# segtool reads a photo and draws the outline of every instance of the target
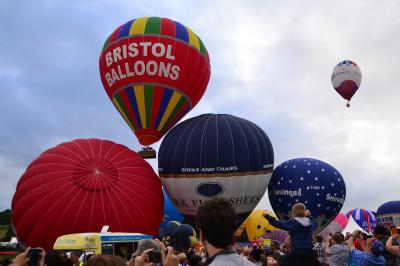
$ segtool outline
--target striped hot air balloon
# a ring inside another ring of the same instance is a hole
[[[377,225],[377,220],[375,215],[370,211],[362,209],[354,209],[350,211],[345,215],[349,218],[351,216],[358,225],[365,231],[371,234]]]
[[[124,119],[136,136],[141,144],[147,146],[157,141],[176,123],[198,103],[205,91],[210,77],[210,62],[208,53],[202,41],[192,30],[178,22],[166,18],[154,17],[142,17],[128,22],[117,28],[108,38],[105,43],[99,59],[100,74],[103,85],[109,97]]]

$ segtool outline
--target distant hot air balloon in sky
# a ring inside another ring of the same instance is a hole
[[[362,209],[353,209],[346,214],[347,217],[352,216],[352,217],[357,224],[365,231],[371,234],[377,225],[377,220],[374,214],[370,211]]]
[[[377,213],[378,223],[388,228],[393,225],[397,227],[400,227],[400,201],[390,201],[383,204],[378,208]]]
[[[238,225],[246,218],[261,199],[267,188],[272,171],[274,158],[272,145],[268,137],[262,129],[250,121],[229,114],[205,114],[187,120],[179,124],[169,131],[160,146],[158,159],[159,173],[164,187],[168,195],[188,222],[193,223],[197,209],[204,200],[213,197],[222,197],[228,199],[233,203],[238,215]]]
[[[284,162],[274,169],[268,189],[269,199],[273,210],[280,220],[288,220],[291,216],[291,208],[296,203],[303,203],[310,210],[312,215],[315,219],[318,226],[316,233],[318,233],[330,223],[339,213],[345,200],[346,192],[345,183],[339,171],[329,164],[319,160],[310,158],[296,158]]]
[[[107,140],[91,139],[79,139],[63,143],[47,150],[31,163],[19,180],[12,202],[12,223],[18,238],[24,246],[42,247],[47,250],[52,248],[57,237],[67,234],[87,232],[99,232],[104,225],[109,225],[112,232],[133,232],[156,235],[163,215],[163,197],[161,183],[151,166],[136,153],[124,146]]]
[[[176,21],[165,18],[155,17],[143,17],[129,21],[117,28],[108,38],[105,43],[99,59],[101,81],[109,97],[138,139],[141,144],[147,146],[157,141],[176,123],[199,102],[206,89],[210,75],[210,61],[208,53],[201,39],[189,28]]]
[[[344,60],[336,65],[333,71],[331,79],[334,88],[343,98],[347,100],[347,107],[350,107],[350,101],[353,96],[356,92],[360,86],[362,77],[360,68],[355,62],[348,60]]]

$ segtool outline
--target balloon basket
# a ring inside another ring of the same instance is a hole
[[[350,107],[350,103],[351,102],[347,101],[346,106],[347,107],[349,108]]]
[[[156,151],[151,147],[143,147],[139,152],[138,150],[138,154],[144,159],[152,159],[156,158]]]

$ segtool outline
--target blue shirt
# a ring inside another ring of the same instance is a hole
[[[378,266],[380,265],[385,266],[385,260],[383,256],[375,256],[372,254],[365,252],[360,251],[355,248],[351,251],[353,261],[354,259],[355,265],[360,266]]]

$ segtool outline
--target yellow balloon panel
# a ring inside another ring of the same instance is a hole
[[[246,234],[247,232],[248,240],[251,241],[259,238],[262,236],[268,231],[278,230],[278,228],[276,228],[269,224],[269,223],[263,216],[264,214],[268,214],[276,218],[277,218],[275,214],[273,212],[265,210],[254,210],[248,217],[245,222]]]

